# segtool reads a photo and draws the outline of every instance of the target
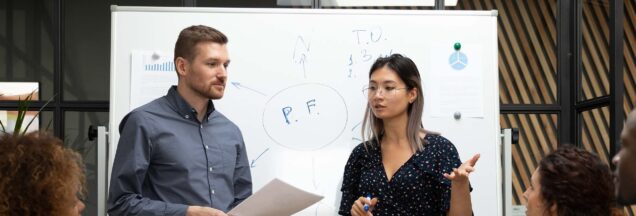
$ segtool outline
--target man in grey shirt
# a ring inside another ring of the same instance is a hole
[[[166,95],[140,107],[130,112],[120,123],[120,138],[113,166],[108,202],[108,214],[115,215],[223,215],[252,194],[252,187],[250,169],[242,136],[238,127],[215,109],[212,99],[222,99],[227,79],[227,67],[229,63],[227,48],[227,37],[216,29],[205,26],[191,26],[181,31],[175,46],[174,62],[179,79],[177,86],[172,86]]]

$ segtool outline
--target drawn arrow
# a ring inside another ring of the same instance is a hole
[[[257,160],[266,152],[270,149],[268,148],[264,150],[256,159],[252,160],[250,167],[253,168],[256,166],[254,165]]]
[[[232,86],[233,85],[238,89],[244,88],[252,91],[262,95],[264,96],[268,96],[267,95],[261,92],[256,90],[243,85],[241,83],[237,82],[231,82]]]

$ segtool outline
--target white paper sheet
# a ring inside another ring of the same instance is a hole
[[[282,216],[291,215],[304,209],[323,199],[323,197],[318,195],[301,190],[278,179],[274,179],[267,184],[262,188],[233,209],[227,214],[233,216],[273,216],[271,215]]]
[[[475,44],[464,44],[459,52],[452,49],[452,44],[445,46],[437,46],[431,50],[431,68],[429,80],[437,80],[434,82],[424,82],[429,86],[426,99],[432,113],[432,117],[443,117],[452,116],[457,112],[461,113],[461,117],[469,117],[482,118],[484,114],[484,109],[483,70],[479,53],[482,53],[479,45]]]
[[[173,55],[167,52],[153,51],[136,51],[131,52],[131,89],[130,108],[131,110],[147,103],[162,96],[166,95],[171,85],[176,85],[178,81],[177,75],[175,71],[173,60]]]

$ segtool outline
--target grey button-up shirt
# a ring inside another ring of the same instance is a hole
[[[185,215],[188,205],[208,206],[226,212],[251,195],[252,191],[251,175],[244,142],[239,128],[215,109],[211,100],[208,104],[208,110],[203,121],[199,122],[196,117],[197,113],[178,93],[174,85],[166,95],[132,111],[120,123],[120,138],[113,166],[108,201],[108,214],[113,215]]]

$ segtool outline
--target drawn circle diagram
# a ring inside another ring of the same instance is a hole
[[[449,58],[449,63],[452,68],[456,70],[461,70],[465,68],[467,66],[468,62],[467,56],[463,53],[459,51],[455,51],[457,52],[452,53]]]
[[[313,83],[304,83],[286,88],[275,94],[267,103],[263,112],[263,126],[266,133],[274,142],[284,147],[295,150],[315,150],[320,149],[334,142],[344,132],[348,119],[348,110],[344,99],[341,94],[331,87],[323,84]]]

